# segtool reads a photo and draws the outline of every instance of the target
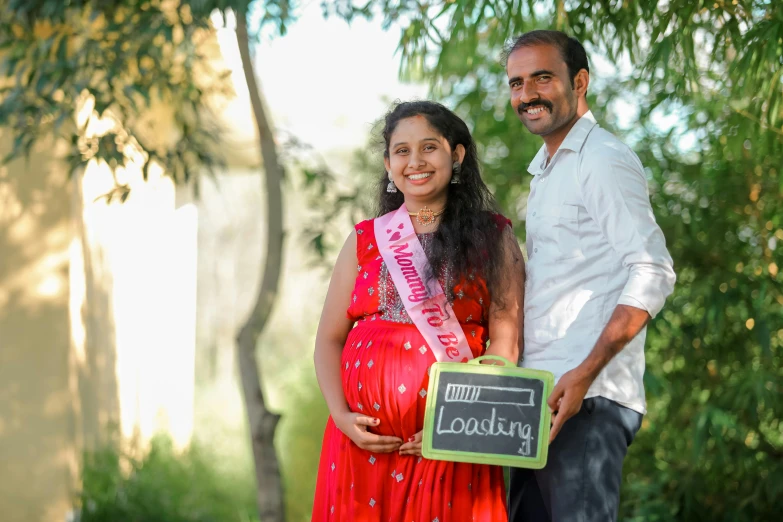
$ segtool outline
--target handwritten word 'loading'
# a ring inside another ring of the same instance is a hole
[[[520,443],[517,453],[523,456],[530,456],[534,437],[531,424],[517,421],[513,421],[497,415],[496,407],[492,407],[490,412],[482,411],[483,416],[465,418],[457,416],[452,418],[449,423],[448,417],[444,422],[445,406],[440,406],[435,431],[438,436],[447,435],[458,435],[488,437],[509,437],[513,439],[519,439]]]
[[[523,388],[499,387],[475,385],[454,384],[448,383],[445,396],[445,402],[478,403],[500,405],[534,406],[534,390]]]

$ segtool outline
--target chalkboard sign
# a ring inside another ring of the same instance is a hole
[[[554,384],[554,377],[550,372],[518,368],[504,358],[486,356],[467,363],[435,363],[431,369],[423,436],[423,456],[430,459],[491,464],[537,469],[546,465],[551,414],[546,402]],[[504,366],[480,364],[483,359],[501,360]]]

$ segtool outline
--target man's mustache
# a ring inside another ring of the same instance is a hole
[[[529,103],[521,102],[516,111],[520,114],[524,111],[531,107],[536,106],[542,106],[546,108],[551,112],[552,110],[552,105],[549,101],[542,99],[538,99],[530,102]]]

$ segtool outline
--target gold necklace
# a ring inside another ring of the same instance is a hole
[[[436,212],[430,209],[426,205],[417,212],[408,212],[409,216],[416,218],[417,223],[425,227],[430,226],[434,223],[437,217],[441,215],[445,212],[445,208],[440,210]]]

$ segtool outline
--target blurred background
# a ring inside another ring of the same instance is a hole
[[[466,120],[480,146],[485,176],[523,243],[529,162],[542,143],[525,130],[511,110],[500,52],[506,39],[533,28],[561,28],[585,42],[591,61],[590,103],[597,120],[630,143],[646,167],[653,206],[674,259],[679,283],[665,308],[648,329],[646,384],[649,412],[626,461],[622,521],[773,521],[783,514],[783,274],[783,8],[777,0],[629,0],[621,1],[451,0],[447,2],[228,0],[0,0],[0,365],[0,519],[4,522],[84,521],[139,522],[301,522],[309,518],[326,409],[315,380],[312,357],[315,330],[336,251],[354,223],[371,216],[375,182],[383,173],[376,124],[396,99],[430,98],[443,102]]]

